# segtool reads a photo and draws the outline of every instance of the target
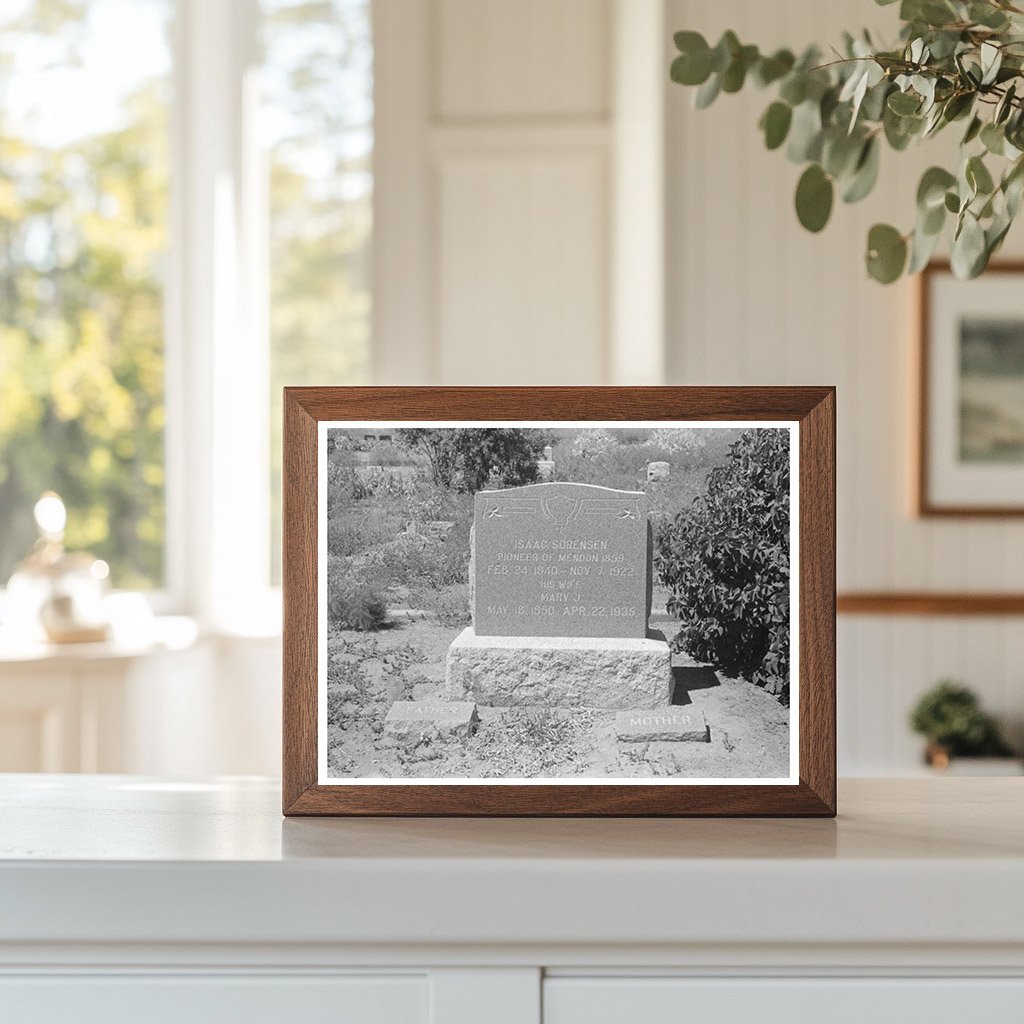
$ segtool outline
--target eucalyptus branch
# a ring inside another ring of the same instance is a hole
[[[1024,17],[1024,10],[1008,0],[901,0],[899,11],[901,26],[897,47],[879,50],[866,33],[857,39],[847,34],[842,48],[831,48],[837,59],[824,62],[814,46],[799,57],[787,49],[765,54],[727,30],[713,47],[699,33],[684,31],[675,35],[679,56],[672,62],[671,77],[680,84],[697,87],[696,105],[703,110],[722,93],[739,92],[749,81],[777,92],[758,122],[768,150],[784,147],[790,160],[805,167],[796,187],[795,204],[798,221],[810,231],[821,231],[830,219],[837,194],[846,203],[858,202],[872,192],[879,174],[879,152],[884,143],[899,152],[959,121],[965,125],[957,168],[930,167],[917,188],[915,225],[906,233],[880,223],[869,230],[865,264],[870,275],[884,284],[921,270],[932,257],[949,219],[953,220],[952,266],[961,278],[979,275],[1004,239],[1022,204],[1024,179],[1024,25],[1013,17]],[[875,0],[884,7],[896,0]]]

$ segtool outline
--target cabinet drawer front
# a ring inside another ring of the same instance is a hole
[[[428,986],[425,976],[342,976],[320,977],[298,976],[140,976],[134,975],[66,976],[0,977],[0,1020],[29,1024],[50,1024],[62,1020],[85,1024],[112,1024],[137,1020],[152,1024],[288,1024],[299,1020],[304,1024],[428,1024]]]
[[[1020,1024],[1024,1019],[1024,978],[895,979],[805,978],[784,979],[666,978],[552,978],[544,984],[544,1024],[676,1024],[698,1020],[708,1024],[733,1024],[738,1021],[755,1020],[760,1024],[789,1024],[802,1020],[823,1024],[943,1024],[954,1021],[984,1020],[985,1024]]]

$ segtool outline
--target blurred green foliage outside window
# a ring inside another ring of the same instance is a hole
[[[169,0],[6,0],[0,12],[0,586],[36,538],[31,509],[43,490],[58,490],[69,508],[68,546],[90,550],[110,563],[114,584],[121,587],[158,587],[164,577],[164,378],[162,270],[167,244],[168,120],[171,80]]]
[[[371,286],[369,274],[372,201],[373,56],[370,0],[263,0],[262,127],[270,164],[269,255],[270,289],[271,561],[274,582],[279,582],[281,482],[281,388],[287,385],[365,383],[368,377]]]

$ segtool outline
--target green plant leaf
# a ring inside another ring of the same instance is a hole
[[[766,149],[771,150],[779,148],[785,140],[788,133],[792,119],[792,108],[780,101],[775,101],[769,105],[762,116],[760,126],[764,133]]]
[[[916,230],[920,230],[924,234],[931,236],[940,234],[944,225],[947,211],[945,202],[928,209],[918,209],[918,221]]]
[[[918,227],[914,232],[911,239],[907,272],[911,274],[916,274],[928,264],[936,249],[942,232],[927,233]]]
[[[704,84],[711,73],[711,51],[704,37],[699,33],[691,31],[681,31],[674,34],[675,45],[681,54],[672,61],[670,76],[672,80],[681,84],[691,86]]]
[[[988,195],[994,190],[994,183],[991,175],[980,156],[973,156],[968,161],[965,175],[976,194]]]
[[[804,228],[812,232],[818,232],[824,228],[830,217],[833,203],[834,191],[832,182],[819,165],[813,163],[805,169],[798,182],[795,197],[795,205],[798,218]]]
[[[852,176],[843,189],[842,194],[843,201],[847,203],[855,203],[867,196],[875,186],[878,177],[880,161],[879,156],[880,147],[878,143],[877,137],[871,137],[864,143],[857,163]]]
[[[794,110],[788,138],[787,156],[794,163],[817,160],[822,152],[822,126],[818,102],[807,100]]]
[[[883,127],[886,140],[894,150],[901,151],[905,149],[923,123],[923,119],[918,117],[901,117],[888,108],[883,112]]]
[[[865,142],[864,133],[851,137],[838,126],[830,126],[822,131],[822,148],[820,162],[827,174],[838,179],[853,170],[861,155]]]
[[[975,115],[970,122],[961,142],[961,146],[966,146],[978,136],[984,123]]]
[[[697,109],[705,109],[711,105],[720,93],[720,76],[717,74],[712,74],[697,90],[694,97],[694,104]]]
[[[753,77],[757,84],[764,87],[786,76],[792,69],[795,63],[795,57],[791,51],[784,49],[780,49],[770,56],[762,57],[753,68]]]
[[[981,44],[979,54],[983,76],[981,82],[982,86],[989,86],[995,82],[1002,63],[1002,49],[990,41],[986,41]]]
[[[968,15],[969,19],[975,23],[991,29],[998,30],[1005,28],[1009,22],[1006,15],[991,4],[986,2],[975,2],[970,4]]]
[[[1004,150],[1005,140],[1005,134],[1003,128],[999,125],[991,122],[985,124],[982,128],[980,134],[980,138],[987,151],[995,155],[1002,155]]]
[[[960,200],[958,194],[955,192],[947,192],[944,199],[944,205],[947,211],[951,213],[958,214],[960,207]]]
[[[920,180],[916,197],[918,208],[925,212],[935,207],[943,205],[947,190],[957,183],[956,177],[944,168],[934,166],[927,169]]]
[[[942,108],[944,121],[949,122],[965,117],[972,110],[976,97],[974,92],[955,94],[946,101]]]
[[[711,58],[712,70],[720,74],[726,70],[742,47],[736,34],[731,30],[726,30],[712,51]]]
[[[920,107],[920,99],[914,94],[897,91],[895,91],[889,95],[887,102],[889,108],[893,113],[901,116],[910,115],[917,113]]]
[[[779,94],[780,98],[795,108],[807,99],[807,77],[802,71],[796,71],[787,76],[780,86]]]
[[[973,278],[983,269],[986,256],[986,245],[985,234],[978,220],[968,211],[964,211],[952,245],[951,266],[955,275],[962,280]]]
[[[867,241],[866,266],[869,275],[875,280],[883,284],[888,284],[898,279],[902,273],[907,260],[907,245],[905,240],[897,229],[888,224],[875,224],[869,231]]]
[[[748,72],[759,58],[759,52],[755,46],[744,46],[735,54],[731,63],[721,74],[721,87],[723,92],[730,93],[738,92],[743,86]]]
[[[1007,87],[1003,95],[1000,99],[996,107],[993,118],[995,123],[1001,124],[1008,119],[1013,109],[1012,105],[1016,95],[1016,82],[1011,82]]]

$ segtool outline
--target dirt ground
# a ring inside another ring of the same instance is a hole
[[[443,626],[433,615],[412,615],[398,620],[391,628],[373,633],[333,630],[328,641],[328,772],[331,777],[530,778],[572,777],[591,778],[677,777],[702,778],[775,778],[789,775],[789,710],[766,692],[741,679],[730,679],[679,654],[673,655],[674,705],[691,704],[705,713],[711,743],[677,742],[619,743],[615,735],[615,711],[478,707],[480,723],[472,738],[444,741],[426,734],[415,743],[401,743],[383,735],[384,719],[393,702],[401,700],[444,700],[445,654],[461,627]],[[672,620],[651,621],[671,641],[674,631]]]

